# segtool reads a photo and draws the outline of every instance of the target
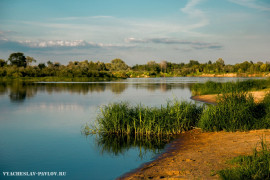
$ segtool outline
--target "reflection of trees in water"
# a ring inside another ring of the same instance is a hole
[[[29,98],[35,96],[39,90],[39,92],[46,92],[50,94],[55,93],[60,93],[65,92],[83,94],[91,93],[96,92],[104,92],[105,90],[109,90],[116,94],[122,94],[129,85],[128,83],[114,83],[116,82],[110,83],[36,83],[17,81],[12,82],[0,82],[0,95],[2,94],[9,93],[10,99],[12,101],[23,102],[25,98]],[[190,88],[192,84],[173,83],[169,84],[163,83],[137,83],[131,85],[138,89],[146,89],[149,91],[153,91],[157,90],[166,91],[173,89],[181,89]]]
[[[70,92],[68,93],[86,94],[96,92],[101,92],[105,91],[106,87],[106,85],[101,83],[95,83],[91,84],[85,83],[40,83],[39,86],[42,87],[43,87],[42,90],[49,93],[50,94],[55,93]]]
[[[113,84],[109,84],[111,85],[109,86],[112,92],[116,94],[120,94],[127,88],[127,84],[125,83],[111,83]]]
[[[191,89],[191,86],[192,84],[175,83],[155,83],[143,84],[137,83],[139,84],[134,84],[133,87],[135,87],[137,89],[147,89],[147,90],[152,92],[156,90],[160,90],[160,91],[164,92],[174,89]]]
[[[11,84],[7,83],[1,83],[0,85],[1,87],[5,87],[7,93],[9,90],[9,96],[11,101],[14,102],[23,102],[26,98],[30,98],[35,96],[37,92],[37,88],[30,85],[29,84],[29,83],[18,81],[12,83]]]
[[[97,135],[96,139],[95,139],[97,146],[100,150],[101,154],[102,154],[106,153],[118,156],[117,155],[125,154],[129,149],[133,148],[137,148],[139,149],[138,156],[141,158],[148,152],[155,154],[159,152],[163,149],[164,149],[165,145],[169,143],[174,137],[170,136],[148,136],[130,135],[126,135],[106,134],[99,134],[101,135]]]

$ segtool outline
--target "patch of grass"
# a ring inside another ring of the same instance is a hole
[[[259,150],[256,150],[259,148],[255,148],[253,154],[250,156],[240,156],[235,158],[230,162],[235,165],[237,165],[236,166],[232,168],[219,171],[218,173],[221,179],[227,180],[231,180],[254,179],[270,179],[270,150],[268,146],[265,141],[266,140],[262,140],[260,144]]]
[[[234,92],[245,92],[253,90],[260,90],[265,89],[270,87],[270,79],[260,79],[250,80],[252,79],[249,80],[233,82],[228,82],[224,83],[218,82],[209,81],[205,83],[197,83],[191,86],[192,93],[193,95],[197,95],[214,94],[218,94]]]
[[[98,126],[95,131],[100,133],[117,134],[131,134],[150,135],[154,134],[157,135],[161,135],[178,134],[184,131],[190,130],[191,128],[196,126],[202,112],[203,108],[202,106],[197,106],[195,103],[181,102],[174,100],[159,108],[155,107],[149,107],[141,105],[133,106],[126,102],[115,103],[107,105],[101,108],[101,110],[97,118],[97,122]]]
[[[243,92],[234,92],[236,93],[223,94],[219,97],[218,102],[216,106],[212,105],[208,106],[204,111],[197,125],[205,131],[221,131],[219,130],[232,131],[241,130],[243,131],[252,129],[256,129],[269,128],[270,126],[270,122],[267,117],[270,116],[270,98],[268,94],[265,100],[260,103],[255,103],[253,97]]]

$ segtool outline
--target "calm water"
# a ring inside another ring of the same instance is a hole
[[[133,105],[141,103],[150,106],[159,106],[166,103],[167,100],[175,98],[190,101],[190,84],[198,82],[204,82],[208,80],[221,81],[227,81],[236,80],[240,78],[189,78],[163,78],[129,79],[116,82],[88,83],[37,83],[31,84],[19,83],[7,84],[0,83],[0,179],[12,179],[15,177],[3,177],[3,172],[12,172],[16,171],[23,172],[66,172],[66,176],[62,177],[50,177],[50,179],[114,179],[129,171],[138,167],[142,164],[151,160],[155,157],[154,151],[164,148],[165,143],[158,146],[142,146],[143,142],[135,142],[132,138],[122,137],[103,137],[103,139],[96,136],[86,136],[81,133],[83,126],[87,123],[94,123],[96,117],[100,106],[113,102],[128,101]],[[27,179],[30,177],[18,177],[14,179]]]

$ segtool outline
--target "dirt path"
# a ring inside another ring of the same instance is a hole
[[[171,145],[164,154],[154,161],[143,166],[134,172],[127,174],[119,179],[125,179],[129,180],[138,179],[218,179],[217,171],[228,166],[225,161],[237,156],[251,154],[253,150],[261,140],[263,135],[268,143],[270,140],[270,130],[260,130],[245,132],[211,132],[203,133],[199,128],[191,131],[181,134]]]

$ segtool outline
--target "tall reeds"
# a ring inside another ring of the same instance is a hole
[[[229,131],[233,131],[240,130],[242,131],[254,129],[270,128],[270,122],[268,116],[270,117],[270,98],[267,94],[265,101],[259,103],[255,103],[253,97],[243,92],[235,92],[223,94],[218,98],[218,102],[216,106],[212,105],[205,109],[202,114],[201,118],[197,125],[205,131],[218,131],[222,130]]]
[[[196,104],[187,102],[180,102],[176,100],[166,103],[168,104],[159,108],[155,107],[149,107],[141,105],[133,106],[130,105],[126,102],[115,103],[107,105],[101,108],[100,113],[97,118],[98,125],[97,129],[99,133],[118,134],[124,134],[157,135],[161,135],[178,134],[182,132],[190,129],[195,126],[201,115],[203,108],[202,106],[197,106]]]
[[[205,83],[197,83],[193,85],[192,86],[191,88],[193,95],[215,94],[229,93],[232,92],[245,92],[253,90],[260,90],[265,89],[270,87],[270,79],[249,79],[249,80],[233,82],[228,82],[224,83],[218,82],[209,81]]]

